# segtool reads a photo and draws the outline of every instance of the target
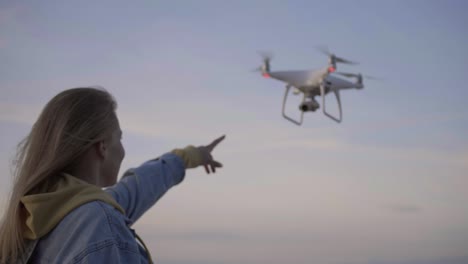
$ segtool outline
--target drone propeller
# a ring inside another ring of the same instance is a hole
[[[359,78],[363,78],[373,80],[383,80],[380,78],[367,75],[358,74],[352,73],[338,72],[334,72],[337,74],[347,77],[351,78],[352,77]]]
[[[356,62],[352,61],[339,57],[338,57],[333,53],[331,53],[327,47],[321,46],[316,48],[318,49],[318,50],[328,56],[329,56],[330,60],[330,61],[332,64],[336,62],[345,64],[349,64],[353,65],[354,64],[359,64]]]
[[[361,76],[362,78],[362,75],[360,74],[351,73],[339,72],[334,72],[337,74],[347,77],[352,78],[350,77],[355,77],[357,78]]]
[[[273,58],[273,54],[272,52],[262,51],[258,51],[258,53],[262,58],[265,61],[269,61]]]
[[[273,55],[271,52],[259,51],[258,50],[258,54],[262,57],[263,61],[263,65],[253,70],[255,72],[259,71],[263,73],[263,76],[268,77],[269,77],[270,67],[270,62],[273,57]]]
[[[262,67],[260,66],[252,70],[252,72],[258,72],[262,71]]]
[[[383,79],[381,78],[368,75],[363,75],[363,78],[371,80],[375,80],[382,81]]]

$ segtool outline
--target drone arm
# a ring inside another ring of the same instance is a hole
[[[339,118],[337,118],[326,111],[325,98],[325,87],[323,82],[321,82],[320,87],[320,91],[322,99],[323,113],[330,118],[339,123],[342,121],[342,109],[340,97],[339,90],[335,90],[333,91],[337,100],[339,111]]]
[[[289,95],[290,85],[287,85],[285,91],[283,102],[282,110],[282,114],[284,118],[299,126],[302,124],[303,120],[303,118],[304,112],[301,112],[300,122],[286,115],[285,109],[288,93]],[[303,101],[305,101],[305,95],[304,93]]]

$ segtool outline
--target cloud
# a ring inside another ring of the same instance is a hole
[[[457,112],[453,113],[442,113],[420,114],[416,115],[414,114],[410,114],[403,116],[399,116],[395,118],[391,119],[385,119],[380,121],[369,123],[361,123],[357,126],[352,126],[354,131],[358,132],[362,132],[364,131],[373,133],[398,129],[412,127],[417,127],[430,124],[435,124],[450,121],[457,121],[461,122],[468,119],[468,113],[464,112]]]
[[[245,239],[241,234],[232,232],[225,231],[207,230],[194,230],[183,232],[178,231],[170,232],[149,232],[146,229],[146,237],[154,239],[172,240],[191,241],[207,241],[211,242],[220,241],[227,241],[240,240]]]
[[[20,5],[11,5],[6,7],[0,8],[0,28],[4,27],[4,28],[8,27],[13,28],[19,23],[20,16],[24,13],[25,9],[25,7]],[[0,35],[0,47],[6,45],[7,41],[4,37],[2,39]]]
[[[439,257],[427,258],[411,259],[407,260],[391,261],[384,261],[386,260],[378,261],[373,261],[368,263],[371,264],[464,264],[468,263],[468,256],[443,256]]]
[[[0,49],[2,49],[6,47],[7,46],[7,42],[5,38],[2,38],[0,35]]]
[[[468,150],[456,151],[450,151],[438,149],[434,147],[428,147],[400,146],[382,145],[376,146],[372,144],[358,143],[352,142],[328,135],[320,134],[315,133],[313,138],[301,135],[295,138],[285,137],[275,142],[276,149],[290,149],[294,148],[309,151],[317,150],[318,151],[326,151],[329,153],[334,153],[351,156],[362,155],[376,157],[385,157],[389,160],[396,161],[407,161],[442,162],[453,165],[468,168]]]
[[[35,121],[39,114],[41,108],[38,105],[26,104],[10,103],[4,102],[0,102],[0,122],[11,122],[15,123],[22,124],[32,125]]]
[[[391,205],[385,206],[385,208],[389,209],[394,212],[399,213],[417,213],[422,211],[423,210],[422,207],[417,206],[408,204],[395,204]]]

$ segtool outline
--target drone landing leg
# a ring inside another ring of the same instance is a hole
[[[337,118],[326,111],[325,100],[325,87],[323,83],[324,82],[321,82],[320,87],[320,91],[322,99],[323,113],[330,118],[339,123],[342,121],[342,110],[340,96],[338,89],[333,91],[337,100],[339,111],[339,118]]]
[[[283,117],[288,120],[295,124],[300,126],[302,124],[303,120],[303,118],[304,112],[301,112],[300,122],[294,119],[293,119],[286,115],[285,111],[285,107],[287,99],[288,94],[291,87],[290,85],[287,85],[286,88],[283,101],[282,112]],[[305,101],[305,95],[304,93],[303,102]]]

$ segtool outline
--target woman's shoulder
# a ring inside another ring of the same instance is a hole
[[[85,236],[91,239],[96,236],[100,238],[104,237],[115,238],[120,236],[122,232],[128,231],[128,218],[119,211],[109,204],[102,201],[93,201],[84,204],[76,208],[66,215],[58,225],[56,228],[61,229],[61,233],[70,230],[66,232],[71,234],[75,233],[80,236]]]
[[[102,201],[93,201],[84,204],[76,208],[66,215],[51,232],[39,240],[35,250],[34,257],[41,259],[60,260],[65,261],[85,256],[91,252],[103,249],[107,247],[114,247],[138,253],[138,247],[131,229],[127,225],[127,218],[112,206]]]

